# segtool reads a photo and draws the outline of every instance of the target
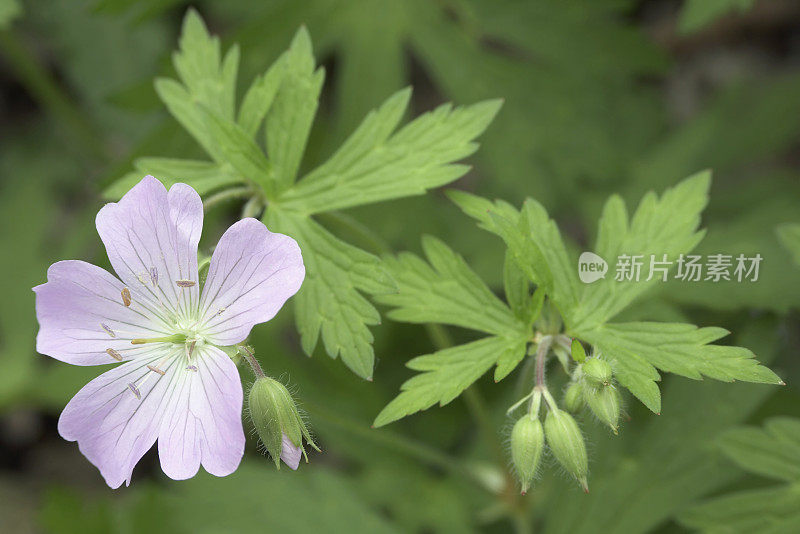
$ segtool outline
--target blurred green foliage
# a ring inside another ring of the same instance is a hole
[[[173,0],[25,0],[0,1],[0,121],[0,248],[3,252],[0,309],[0,532],[226,532],[246,530],[392,532],[544,531],[558,533],[669,532],[725,526],[731,500],[746,492],[785,494],[787,489],[757,477],[763,468],[738,469],[725,456],[725,441],[743,424],[768,429],[774,416],[800,416],[798,348],[800,175],[797,164],[800,115],[798,52],[781,31],[726,39],[713,32],[717,15],[746,21],[748,4],[766,14],[779,0],[674,3],[625,0],[587,0],[559,3],[534,0],[341,0],[192,2],[225,47],[241,43],[240,87],[245,87],[286,49],[302,24],[314,39],[316,60],[328,70],[301,175],[327,159],[367,113],[403,87],[414,85],[410,117],[449,101],[461,106],[493,97],[505,99],[502,111],[480,140],[482,148],[468,161],[475,166],[455,187],[518,204],[526,197],[536,198],[560,224],[569,248],[577,251],[594,237],[603,200],[618,191],[631,207],[647,190],[662,191],[695,171],[713,167],[714,179],[703,223],[708,232],[697,253],[761,254],[764,258],[758,283],[666,283],[656,298],[625,311],[624,320],[661,320],[720,325],[735,333],[730,343],[749,348],[790,384],[785,389],[664,378],[662,415],[655,416],[629,397],[620,438],[594,425],[583,425],[590,440],[591,494],[584,495],[553,467],[524,499],[506,474],[506,409],[529,379],[520,368],[499,385],[480,379],[461,400],[376,430],[370,424],[411,373],[403,364],[440,347],[427,328],[388,321],[374,328],[376,365],[373,383],[361,380],[318,348],[311,359],[303,354],[288,310],[255,331],[251,340],[269,373],[287,378],[300,397],[323,450],[296,473],[274,471],[252,444],[239,471],[225,480],[203,475],[182,483],[165,479],[151,455],[135,470],[133,485],[112,494],[74,445],[59,439],[53,421],[66,402],[98,370],[65,366],[34,353],[36,326],[31,287],[43,281],[47,266],[58,259],[81,258],[107,267],[93,223],[103,192],[141,157],[201,158],[201,150],[160,105],[152,82],[157,77],[175,77],[169,62],[188,2]],[[443,195],[436,193],[330,214],[319,221],[333,234],[372,253],[419,249],[420,234],[432,234],[459,252],[496,294],[502,293],[503,251],[499,240],[479,230]],[[214,242],[243,207],[232,201],[208,212],[201,247]],[[459,344],[474,341],[475,335],[456,327],[443,333]],[[796,514],[779,514],[790,531],[799,529]],[[756,61],[733,40],[755,50]],[[669,32],[655,31],[666,20]]]

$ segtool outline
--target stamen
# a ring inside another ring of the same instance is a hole
[[[132,383],[129,382],[128,385],[129,390],[135,395],[138,400],[141,400],[141,394],[137,387]]]
[[[198,368],[194,365],[187,365],[185,369],[189,371],[197,372],[198,370]]]
[[[196,282],[192,280],[185,280],[181,279],[183,280],[176,280],[176,285],[183,288],[187,288],[192,287],[196,285]]]
[[[114,338],[117,336],[116,335],[112,329],[107,325],[105,323],[101,323],[101,327],[108,333],[110,337]]]
[[[225,307],[221,307],[216,314],[218,316],[222,314],[227,308]]]
[[[137,345],[141,344],[161,342],[174,343],[185,343],[186,339],[185,334],[175,334],[170,336],[155,338],[137,338],[131,340],[131,344]]]
[[[158,271],[156,267],[151,267],[150,270],[150,277],[152,282],[154,286],[158,286]]]
[[[106,350],[107,354],[111,356],[113,358],[118,361],[122,361],[123,359],[122,355],[117,351],[111,348],[107,348]]]
[[[196,345],[196,340],[192,340],[188,345],[187,349],[187,353],[188,357],[191,357]]]
[[[147,368],[152,371],[157,373],[163,376],[165,375],[165,371],[162,370],[155,366],[151,365],[147,365]]]
[[[121,291],[121,295],[123,302],[123,304],[128,308],[131,304],[131,294],[128,288],[124,287]]]

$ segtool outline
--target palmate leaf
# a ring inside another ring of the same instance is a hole
[[[733,429],[722,435],[718,441],[722,453],[746,471],[790,483],[785,485],[762,489],[742,491],[714,498],[689,509],[679,517],[680,522],[689,527],[712,533],[730,533],[735,534],[756,531],[774,533],[795,532],[800,526],[800,494],[797,490],[797,484],[800,480],[800,420],[786,417],[778,417],[768,420],[763,429],[748,427]]]
[[[306,280],[296,298],[296,321],[303,348],[308,354],[312,354],[321,333],[326,352],[332,357],[340,356],[350,369],[363,378],[372,379],[374,356],[372,345],[373,337],[368,326],[380,323],[380,315],[373,305],[362,296],[359,291],[375,294],[387,293],[395,290],[394,282],[377,257],[340,240],[314,221],[294,213],[276,209],[269,209],[264,222],[273,230],[293,236],[300,244],[307,273]]]
[[[579,336],[599,349],[609,360],[620,383],[627,388],[649,408],[658,414],[661,410],[659,390],[655,382],[661,379],[655,368],[699,380],[704,376],[725,381],[739,380],[758,383],[781,384],[781,379],[766,367],[760,365],[751,351],[742,347],[711,345],[711,343],[729,334],[725,329],[711,327],[701,328],[689,324],[640,322],[636,323],[605,324],[588,331],[582,331]]]
[[[667,260],[674,263],[679,255],[689,253],[702,239],[704,232],[698,230],[700,215],[707,203],[711,176],[707,170],[688,178],[666,192],[659,198],[652,192],[645,195],[629,222],[624,202],[617,196],[612,196],[606,203],[600,220],[595,252],[609,264],[609,271],[605,278],[586,286],[574,314],[565,314],[565,321],[570,329],[577,331],[587,330],[612,318],[645,292],[660,282],[660,276],[655,276],[648,281],[649,260],[652,254],[659,262],[666,253]],[[639,257],[643,264],[639,281],[616,281],[613,266],[622,254]]]
[[[494,335],[467,344],[449,348],[415,358],[408,362],[407,367],[422,373],[403,383],[400,394],[382,410],[375,420],[374,426],[381,426],[436,404],[445,405],[455,398],[496,363],[495,381],[499,381],[514,369],[525,355],[527,343],[531,335],[528,323],[516,317],[510,308],[499,300],[463,260],[441,241],[427,236],[423,241],[423,248],[429,263],[410,253],[402,253],[395,259],[387,259],[387,265],[398,287],[397,293],[378,297],[379,302],[395,307],[387,316],[404,322],[450,324]]]
[[[656,382],[660,380],[659,369],[696,379],[706,376],[725,381],[737,380],[776,384],[782,383],[779,377],[756,361],[752,352],[744,348],[709,345],[728,332],[718,328],[700,328],[687,324],[642,323],[610,324],[610,320],[660,281],[658,275],[647,281],[650,254],[674,263],[678,255],[690,252],[703,237],[704,232],[698,230],[700,215],[707,202],[711,174],[706,171],[690,177],[668,190],[659,199],[653,192],[646,194],[630,221],[621,197],[612,196],[606,204],[600,222],[595,252],[613,266],[619,255],[642,256],[643,265],[640,281],[616,281],[612,266],[606,277],[578,288],[577,266],[569,257],[557,227],[538,203],[528,200],[520,211],[501,201],[494,203],[467,193],[451,192],[451,197],[464,212],[478,220],[481,227],[499,235],[523,272],[546,293],[562,314],[567,335],[585,340],[598,347],[609,360],[619,381],[655,413],[661,410],[660,393]]]
[[[720,434],[749,419],[772,394],[771,389],[747,384],[732,385],[713,381],[697,383],[686,380],[672,380],[663,385],[669,406],[659,418],[634,418],[623,447],[603,429],[586,425],[584,429],[593,445],[593,455],[604,460],[593,464],[591,492],[580,498],[570,498],[569,488],[547,493],[543,505],[549,512],[540,531],[546,534],[640,534],[670,530],[671,519],[705,496],[716,494],[723,488],[736,481],[740,474],[727,462],[720,461],[712,444]],[[749,322],[737,333],[736,343],[742,345],[759,345],[765,362],[770,362],[786,348],[776,334],[781,328],[777,319],[765,316]]]
[[[525,353],[526,340],[524,336],[513,338],[491,336],[480,340],[417,357],[408,362],[407,367],[422,373],[405,382],[401,387],[402,392],[383,409],[374,421],[373,426],[379,427],[421,410],[425,410],[437,403],[442,406],[450,402],[499,361],[508,360],[519,362]]]
[[[370,327],[380,322],[380,315],[361,293],[378,294],[394,291],[394,284],[376,257],[342,241],[310,218],[313,214],[418,194],[457,179],[470,169],[454,162],[471,154],[478,148],[474,140],[488,126],[501,105],[497,100],[456,108],[446,104],[398,128],[409,104],[410,90],[400,91],[371,113],[332,157],[297,181],[324,78],[324,71],[316,66],[310,37],[304,27],[296,33],[288,50],[247,90],[237,114],[235,101],[239,52],[234,46],[223,58],[218,38],[210,36],[198,14],[190,9],[185,18],[179,52],[172,58],[180,80],[158,79],[155,88],[169,111],[208,153],[212,162],[163,158],[141,158],[134,163],[139,173],[151,173],[168,185],[180,181],[193,186],[203,195],[231,185],[247,184],[267,201],[264,219],[271,229],[289,234],[300,242],[307,270],[307,278],[297,298],[296,321],[304,350],[311,355],[321,335],[326,352],[332,357],[341,356],[346,365],[359,375],[371,379],[374,360]],[[136,174],[130,172],[105,192],[117,198],[136,182]],[[261,144],[257,138],[263,125],[265,140]]]
[[[398,285],[398,292],[377,298],[379,302],[395,307],[387,315],[394,320],[415,323],[436,323],[453,325],[497,335],[514,335],[525,328],[514,316],[509,309],[468,266],[461,257],[456,254],[443,242],[427,235],[421,242],[429,264],[412,253],[402,253],[395,259],[387,259],[387,265]]]
[[[393,134],[408,105],[411,90],[403,90],[392,96],[378,110],[372,111],[337,152],[325,163],[310,173],[294,188],[281,196],[281,203],[287,208],[309,214],[345,208],[424,193],[428,189],[449,183],[463,175],[469,167],[449,163],[467,157],[477,149],[477,144],[472,142],[489,124],[499,109],[501,102],[496,100],[456,109],[447,104],[423,115]]]
[[[578,288],[573,266],[567,254],[565,246],[556,223],[550,219],[542,205],[531,199],[525,201],[522,210],[518,211],[508,203],[501,201],[491,202],[487,200],[464,192],[449,191],[450,198],[467,214],[478,220],[481,227],[500,236],[508,248],[508,253],[516,262],[519,269],[526,273],[532,282],[541,287],[563,314],[570,314],[576,305],[578,296]]]
[[[213,161],[204,161],[149,157],[137,159],[134,163],[137,172],[128,173],[109,186],[103,193],[106,198],[117,199],[139,181],[143,175],[150,174],[158,178],[168,186],[178,182],[187,183],[203,195],[221,188],[258,179],[260,177],[241,173],[226,157],[224,148],[220,143],[221,132],[209,127],[209,116],[217,117],[229,128],[234,119],[236,87],[239,59],[239,47],[233,47],[222,57],[219,39],[210,35],[198,13],[191,8],[186,14],[180,40],[180,50],[173,55],[173,63],[181,82],[162,77],[155,81],[156,92],[171,114],[208,154]],[[271,80],[281,73],[276,68]]]

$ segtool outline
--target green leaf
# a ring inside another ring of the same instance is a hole
[[[711,534],[748,534],[754,532],[769,534],[783,534],[797,531],[800,520],[800,492],[794,489],[780,487],[745,491],[715,499],[691,508],[679,516],[679,521],[686,526]]]
[[[409,101],[409,90],[398,92],[368,116],[339,151],[295,185],[315,115],[325,72],[316,66],[309,34],[303,27],[296,34],[288,50],[262,75],[257,78],[245,94],[237,116],[235,102],[239,50],[234,46],[223,59],[218,38],[210,36],[196,11],[188,10],[180,40],[180,50],[173,58],[179,80],[157,79],[156,90],[170,112],[210,155],[213,163],[152,158],[136,160],[137,171],[152,173],[165,181],[180,180],[193,185],[202,195],[233,184],[251,182],[263,189],[268,207],[263,219],[269,226],[296,238],[302,247],[308,276],[297,298],[296,317],[304,351],[312,353],[321,335],[327,354],[340,358],[361,377],[371,378],[374,359],[370,326],[380,323],[380,315],[361,293],[380,294],[396,290],[393,282],[378,258],[338,239],[309,217],[315,213],[412,195],[460,177],[468,168],[451,163],[472,153],[478,147],[473,139],[485,129],[496,113],[500,102],[490,101],[462,108],[443,105],[395,132]],[[118,196],[138,178],[131,172],[106,191],[107,196]],[[264,122],[265,150],[254,140]]]
[[[149,174],[159,179],[167,188],[176,183],[185,183],[191,186],[202,196],[221,188],[242,183],[244,179],[227,164],[219,164],[207,161],[149,157],[137,159],[134,163],[135,172],[128,173],[103,191],[103,197],[111,199],[119,199],[129,190],[141,180],[143,176]]]
[[[776,228],[776,232],[782,245],[791,253],[794,261],[797,266],[800,266],[800,224],[796,223],[789,223],[781,225]]]
[[[186,15],[180,39],[180,50],[173,55],[173,63],[183,85],[173,80],[165,79],[157,79],[155,85],[156,91],[170,112],[212,157],[217,162],[224,162],[222,154],[217,150],[213,139],[208,131],[199,106],[205,106],[224,119],[234,121],[234,113],[239,54],[239,49],[234,45],[222,60],[219,38],[210,36],[201,18],[194,9],[189,9]]]
[[[781,379],[767,368],[759,364],[750,350],[741,347],[713,345],[709,344],[728,334],[727,330],[712,327],[700,328],[690,324],[637,322],[633,323],[609,324],[597,326],[590,330],[573,332],[574,335],[589,342],[602,352],[612,365],[616,378],[649,408],[656,413],[660,413],[660,394],[656,383],[660,378],[657,369],[700,380],[704,375],[722,381],[738,380],[757,383],[782,384]]]
[[[746,471],[772,478],[789,482],[800,481],[800,420],[785,417],[769,419],[764,429],[745,427],[734,429],[719,437],[719,444],[724,454]]]
[[[506,299],[514,313],[516,317],[527,323],[531,320],[532,303],[529,280],[511,255],[507,252],[505,256],[504,263],[503,280]]]
[[[520,212],[504,201],[492,202],[464,192],[450,191],[449,196],[464,212],[479,221],[481,227],[500,236],[505,241],[509,252],[518,264],[520,269],[527,274],[530,280],[545,291],[563,315],[570,314],[576,305],[578,297],[577,280],[574,267],[567,254],[565,246],[556,223],[551,219],[541,204],[531,199],[526,200]]]
[[[792,484],[772,488],[744,491],[718,497],[691,508],[679,517],[680,523],[709,532],[741,533],[754,531],[779,533],[796,531],[800,521],[800,494],[796,483],[800,481],[800,420],[787,417],[777,417],[768,420],[763,429],[751,427],[735,428],[723,434],[717,441],[724,454],[743,469],[749,472],[787,482]]]
[[[571,355],[573,359],[577,362],[582,363],[586,361],[586,355],[584,347],[578,339],[573,339],[571,345]]]
[[[315,69],[311,40],[307,30],[303,26],[295,36],[288,51],[283,58],[284,70],[281,84],[266,120],[266,140],[267,152],[274,167],[275,177],[279,190],[290,187],[297,175],[317,108],[319,95],[325,78],[324,69]]]
[[[501,102],[494,100],[454,109],[449,103],[419,117],[393,134],[402,117],[410,96],[410,90],[403,90],[392,96],[378,110],[372,111],[339,150],[325,163],[313,171],[282,197],[281,201],[286,207],[309,213],[328,211],[424,193],[428,189],[450,183],[467,172],[468,167],[451,163],[471,155],[478,147],[472,140],[484,131],[499,109]]]
[[[206,121],[200,109],[190,93],[178,82],[172,79],[160,78],[155,81],[154,87],[159,97],[165,105],[170,113],[216,162],[220,163],[224,162],[224,157],[214,143],[211,133],[207,131]]]
[[[222,60],[219,38],[209,34],[205,25],[200,16],[194,9],[189,9],[185,17],[179,44],[180,50],[173,55],[173,63],[180,78],[195,102],[205,105],[223,117],[233,119],[234,114],[236,75],[238,71],[239,53],[238,46],[233,46]]]
[[[234,121],[223,117],[208,108],[203,108],[199,111],[205,121],[212,140],[224,160],[240,175],[246,180],[259,186],[269,195],[274,189],[273,169],[262,151],[251,137]]]
[[[285,67],[286,55],[284,54],[262,75],[256,78],[244,96],[240,107],[237,122],[241,128],[249,137],[254,138],[261,124],[271,107],[280,87],[285,75]]]
[[[642,267],[639,281],[617,281],[611,267],[606,277],[585,287],[580,300],[574,312],[564,314],[565,324],[572,330],[588,330],[611,319],[662,279],[657,275],[648,281],[648,267],[651,254],[660,262],[664,254],[673,265],[679,255],[690,252],[702,238],[705,232],[697,230],[700,220],[700,215],[708,200],[708,191],[711,176],[709,171],[704,171],[688,178],[664,193],[660,199],[652,192],[645,195],[629,223],[624,204],[618,196],[611,197],[606,204],[600,221],[595,252],[613,267],[620,255],[641,256]],[[574,266],[569,266],[568,270],[571,275],[575,271]]]
[[[386,259],[388,270],[397,282],[398,292],[378,297],[377,301],[395,307],[387,315],[394,320],[415,323],[436,323],[453,325],[497,335],[515,336],[525,334],[526,326],[514,316],[510,309],[503,303],[469,267],[460,256],[455,253],[443,242],[427,235],[422,242],[429,264],[411,253],[402,253],[395,259]]]
[[[480,340],[417,357],[408,362],[407,367],[423,373],[408,380],[401,386],[402,392],[381,411],[372,426],[379,427],[419,411],[427,409],[437,403],[442,406],[450,402],[458,396],[493,365],[501,360],[517,360],[524,357],[526,340],[522,338],[509,338],[492,336]]]
[[[380,314],[359,292],[374,294],[388,293],[395,290],[394,283],[378,258],[340,240],[312,220],[272,207],[265,216],[265,223],[274,231],[286,233],[296,239],[300,245],[307,273],[302,287],[296,298],[296,320],[303,348],[308,355],[312,353],[321,334],[326,351],[333,359],[340,355],[345,364],[357,374],[371,380],[374,361],[372,345],[373,337],[367,326],[380,323]]]

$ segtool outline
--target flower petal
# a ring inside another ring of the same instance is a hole
[[[37,337],[37,351],[73,365],[95,365],[113,363],[118,359],[129,360],[138,355],[149,354],[153,350],[152,346],[132,346],[130,340],[134,338],[164,336],[167,332],[166,325],[161,321],[153,319],[146,305],[133,299],[127,307],[123,301],[122,293],[125,287],[120,281],[102,268],[80,261],[61,261],[52,265],[48,270],[46,283],[33,288],[36,295],[36,313],[40,328]]]
[[[245,438],[241,418],[243,395],[241,382],[236,366],[226,354],[215,347],[203,346],[195,350],[192,366],[179,371],[182,377],[159,432],[158,449],[162,469],[170,478],[178,480],[190,478],[196,474],[201,464],[212,475],[225,476],[236,470],[244,453]]]
[[[197,248],[202,228],[203,218],[202,202],[198,194],[187,184],[174,184],[168,193],[160,181],[147,175],[118,202],[105,205],[97,215],[96,226],[115,271],[137,299],[148,303],[152,308],[165,310],[172,319],[183,316],[183,311],[196,307],[198,297]],[[177,281],[185,281],[180,287]]]
[[[161,349],[160,354],[154,354],[120,365],[96,378],[83,387],[67,405],[59,418],[58,429],[62,437],[69,441],[77,441],[81,452],[97,467],[110,487],[117,488],[124,482],[129,484],[134,466],[154,443],[157,437],[166,402],[174,390],[174,385],[183,372],[180,363],[184,360],[164,344],[157,344]],[[148,365],[161,369],[164,375],[151,371]]]
[[[222,346],[235,344],[244,340],[254,325],[271,320],[288,298],[298,291],[306,274],[300,250],[295,240],[285,235],[271,232],[258,219],[246,218],[232,225],[221,238],[212,256],[208,275],[201,298],[201,327],[211,343]]]
[[[280,458],[290,469],[295,470],[298,468],[302,454],[302,447],[294,445],[285,432],[282,436],[282,449]]]

